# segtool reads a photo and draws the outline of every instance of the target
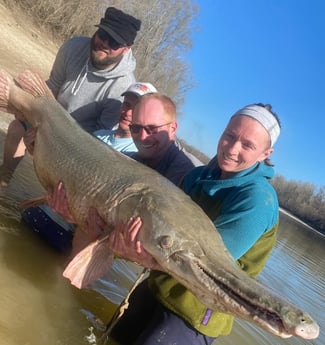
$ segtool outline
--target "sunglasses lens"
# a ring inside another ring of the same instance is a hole
[[[130,131],[134,134],[138,134],[142,129],[149,135],[157,134],[159,132],[159,128],[161,128],[165,126],[171,124],[169,123],[156,126],[158,125],[150,125],[144,126],[137,124],[130,124],[129,127]]]
[[[149,135],[153,134],[157,131],[155,131],[156,128],[157,127],[148,125],[149,126],[144,126],[136,124],[132,124],[128,126],[130,127],[129,128],[131,132],[131,133],[135,134],[139,134],[142,129]]]
[[[141,128],[144,128],[140,125],[134,124],[130,124],[132,125],[129,125],[130,131],[134,134],[138,134],[140,132]]]
[[[109,37],[108,33],[104,30],[100,28],[99,30],[98,28],[97,34],[100,39],[104,41],[109,39]]]
[[[114,39],[104,30],[100,28],[99,28],[97,32],[98,37],[103,41],[108,41],[109,46],[114,50],[116,50],[122,47],[124,47]]]
[[[111,38],[110,37],[109,43],[110,47],[114,50],[116,50],[122,47],[122,45],[118,43],[118,42]]]

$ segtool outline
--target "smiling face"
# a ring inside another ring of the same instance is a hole
[[[134,105],[135,105],[139,97],[135,94],[129,92],[125,94],[123,102],[121,105],[120,112],[119,126],[123,131],[128,132],[129,132],[129,126],[132,121],[132,117]]]
[[[93,36],[91,40],[91,59],[92,63],[97,69],[101,70],[106,69],[120,61],[125,53],[131,48],[129,47],[121,47],[117,49],[112,49],[109,44],[109,40],[102,40],[99,36],[97,31]]]
[[[166,110],[161,100],[155,97],[143,97],[136,105],[133,111],[133,117],[132,124],[142,126],[136,133],[132,132],[133,139],[138,149],[138,156],[144,159],[153,160],[158,160],[163,157],[173,140],[175,140],[175,135],[177,127],[177,124],[175,120],[175,114],[169,113]],[[141,128],[147,126],[153,128],[153,126],[159,126],[159,128],[155,128],[151,135],[143,128]]]
[[[217,153],[218,164],[222,172],[221,174],[221,178],[228,178],[234,173],[244,170],[252,166],[256,163],[264,160],[269,157],[273,150],[270,146],[270,138],[268,133],[264,127],[256,120],[248,116],[236,116],[231,119],[221,137],[218,144]]]

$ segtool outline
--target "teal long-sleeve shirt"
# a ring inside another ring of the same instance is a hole
[[[191,198],[201,206],[214,223],[222,238],[226,247],[236,260],[246,253],[264,233],[273,228],[279,220],[279,207],[276,192],[268,180],[274,176],[274,169],[263,162],[255,164],[254,166],[235,174],[231,178],[223,179],[219,179],[220,175],[220,171],[215,157],[207,166],[198,167],[194,169],[185,176],[182,186],[184,192],[191,196]]]

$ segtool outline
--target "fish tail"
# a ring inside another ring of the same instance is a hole
[[[20,73],[16,79],[17,82],[22,89],[36,97],[41,96],[47,96],[53,98],[55,98],[53,94],[42,77],[36,72],[30,70],[26,70],[21,73]]]
[[[107,242],[108,236],[105,237],[92,243],[85,248],[76,255],[63,272],[63,276],[67,278],[71,281],[71,284],[80,289],[84,288],[90,285],[92,282],[101,277],[106,273],[111,266],[113,261],[113,253],[109,249]]]
[[[25,116],[20,109],[13,104],[15,99],[17,98],[17,92],[19,89],[13,77],[6,71],[1,69],[0,72],[0,111],[2,111],[16,115],[17,118],[21,120],[26,120]]]

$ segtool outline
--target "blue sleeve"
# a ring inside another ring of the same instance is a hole
[[[229,194],[224,201],[222,206],[220,215],[213,222],[221,235],[225,245],[229,251],[236,260],[246,253],[255,243],[263,233],[272,228],[278,222],[278,202],[275,192],[272,187],[267,184],[263,184],[259,186],[248,186],[238,190],[236,187],[235,192]]]

